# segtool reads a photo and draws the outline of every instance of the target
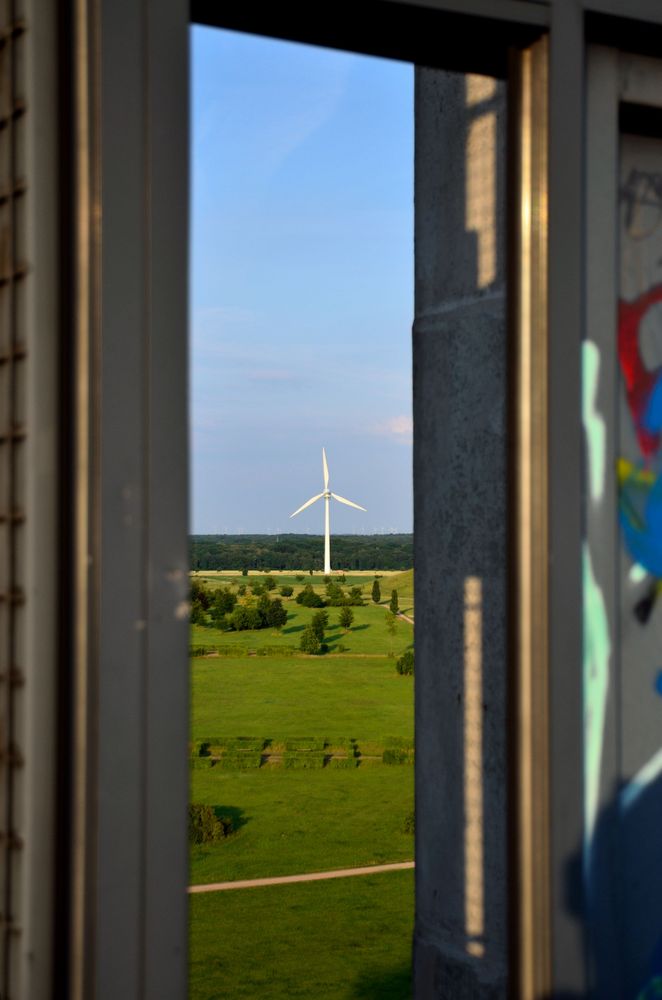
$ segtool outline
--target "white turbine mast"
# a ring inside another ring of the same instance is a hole
[[[330,491],[328,487],[329,481],[329,474],[326,456],[324,447],[322,450],[323,468],[324,490],[319,494],[312,497],[294,512],[289,517],[293,517],[317,501],[323,498],[325,501],[325,540],[324,563],[324,573],[328,575],[331,571],[330,552],[330,498],[349,506],[366,512],[365,508]]]

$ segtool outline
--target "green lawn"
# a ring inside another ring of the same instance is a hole
[[[394,660],[383,657],[367,658],[338,656],[283,658],[276,657],[198,658],[192,660],[192,700],[191,737],[197,739],[212,736],[324,736],[379,740],[389,736],[410,737],[413,732],[413,678],[397,675]]]
[[[413,921],[413,872],[406,871],[312,883],[196,895],[190,898],[190,1000],[369,1000],[404,1000],[411,996],[410,956]]]
[[[291,1000],[403,1000],[410,995],[410,948],[413,914],[413,873],[396,872],[330,881],[191,896],[191,1000]],[[369,602],[373,575],[351,575],[344,586],[362,583],[367,605],[355,608],[354,626],[346,633],[337,626],[340,609],[329,607],[328,655],[315,657],[283,655],[197,657],[191,660],[192,694],[191,738],[254,736],[281,742],[289,736],[356,740],[363,755],[378,754],[390,736],[410,740],[413,734],[413,678],[398,676],[393,659],[413,643],[413,627],[400,620],[393,640],[387,635],[385,609]],[[208,766],[191,770],[191,801],[209,804],[236,819],[236,832],[222,842],[191,848],[191,882],[195,884],[385,863],[413,859],[413,835],[403,830],[413,802],[413,768],[372,761],[364,756],[356,769],[291,770],[270,764],[243,772]],[[190,644],[209,647],[238,646],[254,650],[266,646],[295,646],[314,612],[284,599],[290,617],[279,635],[270,630],[230,633],[195,626]],[[291,582],[297,590],[304,584],[290,575],[277,575],[278,583]],[[390,599],[389,577],[381,577],[382,597]],[[314,588],[324,592],[322,576],[313,577]],[[224,574],[213,574],[214,583],[222,583]]]
[[[243,772],[223,771],[219,768],[192,771],[191,801],[212,805],[236,819],[238,830],[225,841],[191,848],[191,884],[281,875],[393,862],[413,859],[414,837],[402,829],[406,815],[413,807],[413,766],[391,766],[375,764],[350,770],[291,771],[267,768]]]
[[[352,608],[354,615],[353,626],[346,632],[338,623],[340,608],[327,608],[329,625],[325,633],[325,640],[331,653],[342,652],[364,655],[387,655],[392,651],[396,657],[414,643],[413,626],[399,619],[396,623],[396,631],[392,640],[388,633],[385,622],[385,610],[381,607],[372,603]],[[239,646],[254,650],[264,646],[293,646],[298,648],[301,633],[310,622],[316,610],[300,606],[292,599],[283,599],[288,615],[287,624],[278,632],[272,629],[251,630],[236,632],[226,632],[209,627],[191,626],[191,645],[211,648],[226,645]]]

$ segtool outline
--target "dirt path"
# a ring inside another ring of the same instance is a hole
[[[408,616],[401,612],[398,612],[397,618],[398,617],[403,619],[412,625],[414,625],[414,619]]]
[[[189,886],[188,893],[200,893],[262,887],[276,885],[324,880],[363,875],[367,875],[390,871],[411,869],[415,866],[413,861],[320,872],[315,872],[285,876],[253,879]]]

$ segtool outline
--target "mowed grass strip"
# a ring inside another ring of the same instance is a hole
[[[412,737],[413,729],[413,678],[397,675],[393,659],[385,658],[319,657],[281,658],[277,657],[197,658],[192,660],[192,697],[191,738],[195,740],[217,735],[230,736],[339,736],[361,740],[379,740],[386,736]]]
[[[403,832],[406,816],[413,808],[414,768],[374,765],[351,770],[297,771],[264,768],[259,771],[231,772],[216,768],[192,772],[191,801],[214,806],[235,820],[236,832],[219,843],[190,847],[190,883],[195,884],[284,875],[386,863],[413,859],[414,839],[412,834]]]
[[[407,871],[313,883],[197,895],[190,898],[190,1000],[336,1000],[404,1000],[411,995],[410,951],[413,922],[413,872]]]

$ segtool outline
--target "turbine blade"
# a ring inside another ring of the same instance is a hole
[[[329,477],[329,473],[325,450],[323,447],[323,464],[324,486],[325,491],[328,487]]]
[[[289,517],[293,517],[311,505],[323,496],[323,493],[318,495],[314,496],[307,501],[300,507],[294,512]]]
[[[338,501],[342,503],[360,510],[365,511],[367,509],[334,493],[331,493],[331,496]]]

